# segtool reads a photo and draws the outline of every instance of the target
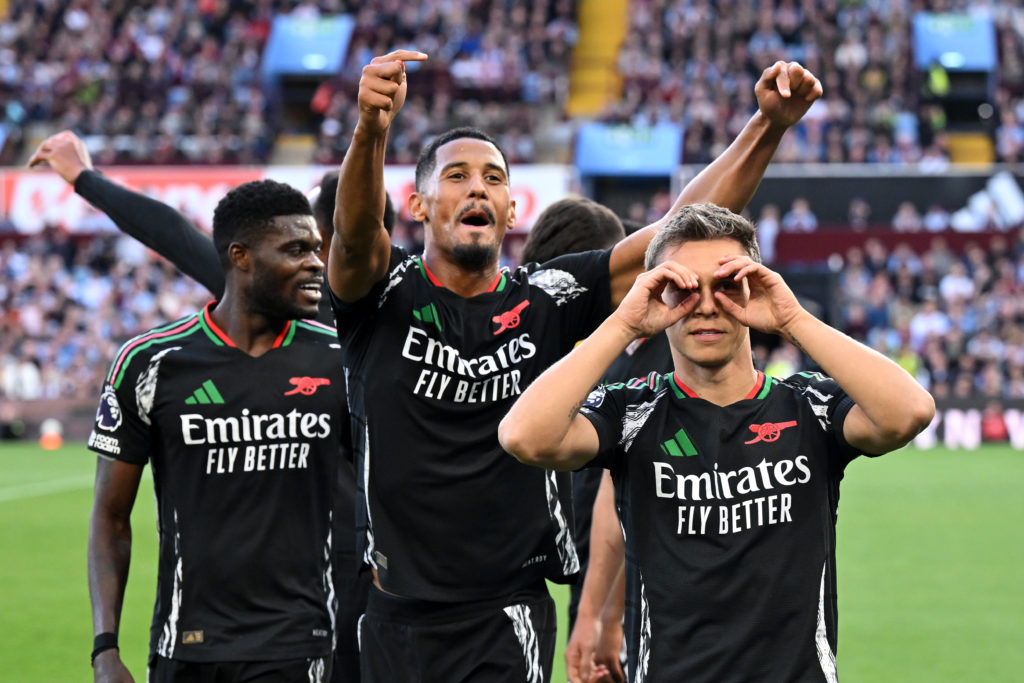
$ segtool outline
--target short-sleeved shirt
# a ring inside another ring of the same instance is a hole
[[[138,465],[151,464],[157,505],[159,541],[158,588],[151,630],[151,652],[168,658],[194,662],[278,660],[330,655],[336,597],[332,581],[332,508],[337,489],[344,376],[334,329],[312,321],[291,320],[268,352],[254,358],[235,346],[208,315],[212,304],[202,311],[132,339],[121,348],[108,374],[88,446],[98,454]]]
[[[835,525],[840,483],[846,465],[859,453],[843,438],[843,423],[853,403],[833,380],[816,373],[800,373],[783,381],[757,373],[758,383],[746,398],[723,408],[700,398],[671,372],[596,389],[581,411],[599,433],[600,451],[593,464],[609,468],[616,483],[617,503],[627,545],[627,620],[631,681],[835,681],[836,637]]]
[[[349,404],[353,419],[353,439],[364,514],[362,544],[365,560],[376,568],[383,589],[405,597],[442,602],[491,599],[537,584],[543,579],[566,580],[579,570],[573,539],[569,476],[522,465],[499,447],[496,428],[517,397],[535,377],[587,335],[607,316],[610,303],[608,275],[609,251],[578,253],[545,263],[500,271],[489,291],[467,299],[443,287],[419,258],[393,246],[387,275],[362,300],[349,304],[334,301],[348,380]]]

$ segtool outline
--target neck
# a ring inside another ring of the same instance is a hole
[[[259,357],[274,347],[275,343],[288,321],[272,319],[262,314],[253,313],[246,304],[242,297],[228,287],[223,298],[210,310],[210,317],[219,330],[228,337],[233,344],[241,350],[254,357]]]
[[[757,373],[749,353],[745,354],[740,353],[725,365],[713,367],[699,366],[679,356],[673,348],[674,367],[677,377],[700,397],[716,405],[723,406],[729,405],[745,398],[757,382]]]
[[[469,270],[455,263],[450,257],[428,248],[423,255],[423,261],[431,273],[441,285],[459,295],[467,298],[489,291],[499,273],[499,262],[497,258],[480,270]]]

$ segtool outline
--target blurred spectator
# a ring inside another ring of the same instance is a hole
[[[765,204],[762,208],[756,223],[757,238],[762,259],[765,264],[772,264],[775,259],[775,245],[780,228],[778,207],[773,204]]]
[[[902,232],[919,232],[924,226],[923,221],[919,212],[914,204],[908,200],[900,203],[895,214],[892,219],[892,228],[897,231]]]
[[[783,216],[782,223],[782,229],[788,232],[812,232],[816,230],[818,226],[817,218],[811,209],[808,200],[802,197],[799,197],[793,200],[790,210]]]
[[[869,203],[862,197],[856,197],[851,200],[848,209],[848,222],[851,228],[858,231],[864,230],[869,226],[871,213],[871,208]]]

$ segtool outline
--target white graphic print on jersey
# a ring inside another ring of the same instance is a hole
[[[668,390],[661,390],[651,401],[641,404],[628,406],[622,419],[622,437],[620,441],[624,451],[628,452],[634,440],[654,410],[657,404],[666,394]]]
[[[164,624],[157,646],[159,654],[167,658],[173,658],[177,639],[179,614],[182,595],[182,585],[183,562],[181,554],[181,544],[178,530],[178,520],[176,509],[174,513],[175,541],[175,552],[176,560],[172,590],[170,611]]]
[[[529,277],[530,284],[540,288],[553,298],[556,304],[560,306],[574,299],[588,291],[586,287],[581,286],[573,275],[565,271],[557,269],[544,269],[532,273]]]
[[[378,301],[378,308],[383,307],[388,295],[392,289],[402,282],[406,271],[409,267],[417,262],[417,257],[413,256],[409,256],[396,266],[389,274],[389,280],[384,290],[381,294]]]
[[[144,373],[140,374],[136,384],[136,395],[137,411],[140,418],[147,426],[151,425],[150,416],[155,398],[160,363],[164,356],[173,351],[180,350],[181,346],[164,349],[152,357]]]
[[[568,574],[578,573],[580,566],[578,556],[573,537],[562,510],[558,494],[558,487],[555,470],[546,470],[546,491],[549,513],[558,530],[556,536],[556,545],[562,565],[563,573]]]
[[[819,595],[815,641],[820,664],[827,683],[838,683],[835,655],[829,644],[827,636],[824,611],[824,597],[827,562],[823,567]]]

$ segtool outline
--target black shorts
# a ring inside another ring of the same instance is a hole
[[[225,681],[243,683],[325,683],[329,680],[331,663],[329,657],[259,662],[223,662],[205,663],[185,662],[157,656],[150,656],[147,683],[218,683]]]
[[[544,585],[503,599],[471,603],[434,603],[395,597],[371,587],[366,612],[359,627],[361,670],[364,683],[434,683],[441,681],[448,683],[549,683],[555,647],[556,619],[554,603]]]

